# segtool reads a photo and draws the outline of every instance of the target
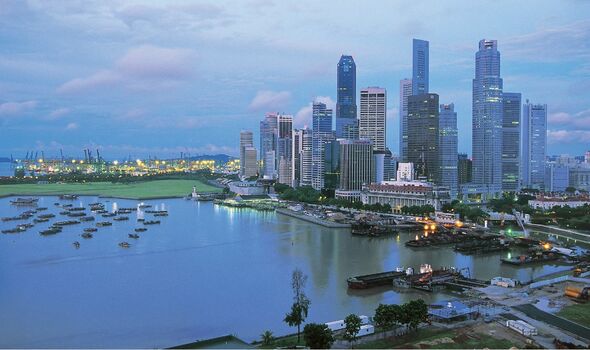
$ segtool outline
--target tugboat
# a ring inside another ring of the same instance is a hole
[[[120,242],[119,245],[120,247],[125,248],[129,248],[131,245],[127,242]]]
[[[135,228],[135,232],[143,232],[147,231],[147,228]]]
[[[89,239],[93,237],[93,234],[88,232],[86,232],[82,234],[81,237],[85,239]]]
[[[129,238],[139,239],[137,238],[141,237],[137,234],[128,234]]]
[[[77,241],[76,241],[72,243],[75,248],[78,249],[79,249],[80,245],[81,244]]]

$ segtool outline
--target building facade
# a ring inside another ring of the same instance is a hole
[[[472,147],[473,181],[475,184],[501,186],[502,182],[502,118],[503,108],[502,99],[503,83],[500,73],[500,53],[497,48],[497,41],[484,39],[479,42],[479,50],[475,56],[475,76],[473,80],[472,109]]]
[[[408,97],[412,95],[412,90],[413,88],[411,79],[401,79],[400,82],[400,93],[399,116],[400,122],[399,126],[400,132],[399,146],[400,152],[399,154],[401,162],[406,162],[407,160],[408,136],[407,132],[408,124]]]
[[[293,139],[292,141],[293,133],[293,119],[292,115],[287,115],[279,114],[277,118],[277,134],[276,138],[277,142],[276,151],[276,158],[275,162],[278,167],[278,176],[279,182],[291,186],[292,184],[291,172],[292,172],[291,168],[293,145],[292,147]]]
[[[468,183],[472,182],[472,161],[468,158],[467,154],[458,154],[458,181],[459,185]]]
[[[458,191],[458,141],[457,114],[454,110],[454,103],[449,104],[440,104],[439,123],[439,151],[440,169],[439,171],[440,185],[448,187],[450,192],[451,198],[455,198]]]
[[[424,178],[431,182],[438,184],[440,180],[439,172],[440,168],[439,153],[439,98],[437,94],[429,93],[427,94],[413,95],[408,98],[408,162],[413,162],[416,170],[416,176]]]
[[[337,66],[337,90],[336,113],[336,137],[341,138],[354,138],[349,136],[354,135],[358,127],[357,120],[356,89],[356,65],[352,56],[342,55]]]
[[[246,168],[246,147],[253,147],[253,135],[252,131],[246,130],[242,130],[240,133],[240,176],[246,176],[246,172],[251,170]]]
[[[380,151],[384,151],[386,148],[386,111],[387,107],[386,100],[386,91],[384,88],[374,87],[370,87],[361,90],[360,99],[359,138],[371,140],[375,150]]]
[[[544,190],[547,192],[564,192],[569,185],[569,167],[567,166],[554,163],[547,163],[545,169],[545,177]]]
[[[243,172],[242,176],[245,178],[248,178],[256,176],[257,177],[259,172],[257,154],[256,148],[252,145],[244,146],[244,161]]]
[[[586,166],[578,165],[579,166],[570,167],[569,172],[569,186],[573,187],[578,190],[590,191],[590,167]]]
[[[362,139],[358,140],[354,140],[340,139],[340,180],[338,189],[335,192],[335,197],[350,200],[360,200],[360,193],[362,186],[374,182],[373,145],[371,141]]]
[[[271,178],[276,178],[277,169],[276,168],[276,162],[273,160],[270,165],[267,161],[270,157],[276,158],[276,150],[277,140],[276,140],[278,121],[278,113],[267,113],[264,118],[260,123],[260,145],[261,175]]]
[[[522,187],[542,189],[544,185],[547,135],[547,104],[532,104],[527,100],[523,107],[522,130],[522,161],[521,165],[522,171]]]
[[[503,92],[503,108],[502,131],[502,191],[516,192],[520,189],[520,136],[521,132],[520,128],[521,110],[521,93],[515,93]]]
[[[312,187],[317,190],[324,188],[324,154],[325,144],[334,139],[334,134],[332,130],[332,110],[326,108],[326,104],[319,102],[314,102],[312,109]]]
[[[429,42],[424,40],[417,39],[413,39],[413,63],[412,86],[412,95],[417,95],[429,93]]]
[[[437,210],[442,206],[431,183],[419,182],[391,181],[393,182],[384,182],[379,184],[375,183],[364,186],[361,195],[361,201],[365,204],[387,204],[391,206],[394,213],[400,213],[403,207],[431,205]]]

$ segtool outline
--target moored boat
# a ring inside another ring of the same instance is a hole
[[[127,242],[120,242],[119,245],[120,247],[125,248],[129,248],[131,245]]]

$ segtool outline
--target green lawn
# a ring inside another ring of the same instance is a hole
[[[106,197],[116,197],[136,199],[145,199],[161,197],[178,197],[185,196],[192,192],[192,187],[197,186],[197,192],[219,192],[222,190],[197,180],[151,180],[153,181],[137,182],[127,184],[106,182],[49,184],[30,184],[0,185],[0,196],[13,195],[52,195],[67,194],[90,195],[98,195]]]
[[[579,324],[586,327],[590,327],[590,303],[583,304],[576,304],[564,307],[562,310],[557,313],[557,316],[567,319],[571,321]]]
[[[462,332],[459,334],[454,330],[448,330],[427,328],[423,328],[403,336],[387,338],[361,344],[359,344],[359,347],[370,349],[401,348],[419,348],[442,349],[479,349],[483,348],[496,349],[508,349],[514,345],[510,341],[493,337],[489,335],[478,333],[468,333]]]

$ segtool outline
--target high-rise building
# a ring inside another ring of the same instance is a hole
[[[548,192],[563,192],[569,185],[569,168],[570,167],[558,164],[554,163],[548,163],[545,168],[545,177],[544,190]]]
[[[472,161],[468,158],[467,154],[458,154],[458,182],[460,185],[472,182]]]
[[[439,118],[439,135],[440,185],[447,187],[449,190],[451,198],[455,198],[458,191],[458,141],[457,114],[454,110],[454,103],[449,104],[441,104]]]
[[[336,115],[336,136],[339,138],[353,138],[356,131],[357,125],[356,85],[356,66],[352,56],[342,55],[337,66],[337,92]]]
[[[324,145],[328,142],[334,139],[334,134],[332,130],[332,110],[326,108],[326,104],[319,102],[314,102],[312,109],[312,181],[312,187],[317,190],[321,190],[324,186]]]
[[[386,100],[386,91],[384,88],[374,87],[368,87],[360,91],[360,108],[359,131],[359,138],[371,140],[374,148],[374,150],[385,151],[386,147],[386,111],[387,107]]]
[[[293,129],[292,146],[292,156],[291,169],[292,175],[291,175],[293,187],[298,187],[300,183],[301,179],[301,163],[303,150],[303,146],[302,141],[303,137],[304,129]]]
[[[424,40],[417,39],[413,39],[413,63],[412,86],[412,95],[417,95],[424,94],[429,92],[429,42]]]
[[[412,90],[413,88],[411,79],[401,79],[400,82],[400,102],[399,113],[400,123],[399,127],[400,131],[399,147],[400,151],[400,160],[404,163],[407,159],[407,155],[408,139],[407,130],[408,126],[407,122],[408,110],[408,97],[412,95]]]
[[[520,174],[520,127],[521,105],[521,93],[515,93],[503,92],[503,108],[502,131],[502,190],[505,191],[515,192],[519,190]]]
[[[324,189],[332,191],[339,187],[340,171],[340,145],[339,140],[332,140],[324,144]]]
[[[360,192],[363,185],[367,185],[374,182],[373,146],[371,141],[366,139],[352,140],[340,139],[340,182],[339,187],[335,193],[335,197],[350,200],[360,200]]]
[[[292,126],[293,122],[293,117],[290,115],[279,114],[277,118],[277,130],[276,138],[277,142],[276,151],[276,163],[278,166],[278,178],[280,183],[286,184],[291,186],[292,184],[291,172],[292,150],[292,144],[293,130]]]
[[[414,181],[415,177],[415,172],[414,163],[403,162],[398,164],[397,174],[396,179],[399,183],[401,181],[410,182]]]
[[[429,181],[439,184],[440,180],[439,172],[440,168],[439,151],[439,95],[432,93],[416,95],[408,97],[408,161],[414,163],[417,176],[425,178]]]
[[[500,53],[497,49],[497,41],[484,39],[479,42],[479,50],[475,56],[475,77],[473,81],[472,129],[473,171],[473,182],[478,185],[484,185],[488,188],[496,188],[501,189],[502,179],[502,115],[503,111],[502,96],[503,82],[500,76]]]
[[[243,174],[242,174],[244,178],[249,178],[258,175],[257,152],[256,148],[252,145],[244,146],[244,160],[243,167],[241,167],[241,171],[243,168]]]
[[[241,176],[245,176],[246,170],[246,147],[253,146],[253,135],[252,131],[246,130],[242,130],[240,133],[240,174]]]
[[[306,128],[302,130],[301,147],[301,171],[300,186],[312,186],[312,156],[313,134],[311,129]]]
[[[271,165],[266,161],[271,155],[275,158],[277,141],[276,139],[278,122],[278,113],[267,113],[264,119],[260,123],[260,157],[262,168],[262,175],[271,178],[276,178],[277,169],[276,168],[276,162],[273,160]]]
[[[532,104],[527,100],[523,107],[522,130],[522,150],[521,154],[522,182],[522,187],[542,189],[544,185],[545,167],[547,132],[547,104]]]

